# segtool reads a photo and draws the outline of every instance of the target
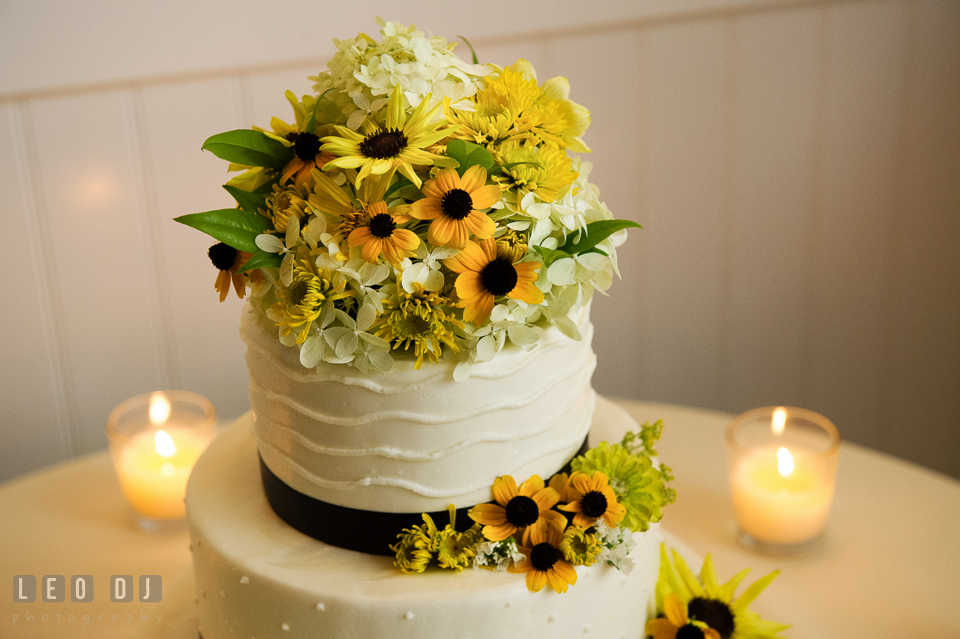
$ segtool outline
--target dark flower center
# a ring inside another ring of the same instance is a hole
[[[309,287],[307,282],[300,280],[294,280],[289,288],[287,293],[289,302],[294,306],[298,306],[302,305],[309,291]]]
[[[591,491],[582,496],[580,501],[581,511],[588,517],[596,519],[602,516],[607,511],[608,502],[605,496],[600,491]]]
[[[445,194],[441,200],[441,205],[444,215],[449,218],[455,220],[461,220],[467,217],[473,208],[473,203],[470,194],[461,189],[456,188]]]
[[[539,508],[535,501],[531,498],[526,496],[518,495],[510,500],[506,507],[506,518],[509,523],[518,527],[526,527],[536,522],[539,517]]]
[[[692,618],[705,623],[720,634],[722,639],[728,639],[732,636],[735,627],[733,615],[728,605],[718,600],[696,597],[688,605],[688,614]]]
[[[234,266],[238,254],[238,250],[222,242],[221,242],[210,247],[208,251],[208,255],[214,266],[220,271],[229,270]]]
[[[505,295],[514,289],[518,281],[518,276],[516,270],[513,265],[509,260],[501,258],[497,258],[488,263],[483,269],[481,273],[481,282],[484,289],[491,294],[495,296]]]
[[[372,235],[382,239],[390,237],[396,228],[396,224],[390,214],[380,213],[373,216],[370,222],[369,228]]]
[[[678,629],[676,635],[676,639],[704,639],[705,636],[702,630],[692,624],[688,624]]]
[[[319,137],[313,133],[307,132],[290,132],[285,137],[287,140],[293,142],[293,147],[295,155],[300,159],[304,161],[314,161],[319,152],[321,144]]]
[[[560,550],[549,543],[544,542],[534,546],[531,551],[530,558],[531,564],[535,570],[548,571],[562,558],[562,554]]]
[[[380,159],[384,159],[396,157],[402,150],[406,148],[408,140],[401,130],[394,128],[389,129],[378,129],[377,132],[369,136],[359,143],[359,148],[362,155],[369,158]]]

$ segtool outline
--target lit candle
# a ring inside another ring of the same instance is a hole
[[[123,494],[137,513],[148,520],[167,520],[185,517],[184,499],[188,478],[197,459],[212,439],[215,419],[212,407],[204,398],[182,392],[172,391],[167,393],[158,392],[128,400],[115,409],[108,422],[108,431],[117,475]]]
[[[828,515],[834,490],[836,462],[839,439],[832,423],[809,410],[779,408],[756,409],[738,417],[728,429],[731,456],[730,477],[732,496],[739,526],[752,540],[781,545],[799,544],[814,538],[822,532]]]

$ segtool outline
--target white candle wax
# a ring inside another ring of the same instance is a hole
[[[161,431],[149,430],[138,433],[117,452],[116,459],[117,475],[124,495],[135,510],[143,516],[158,520],[177,519],[185,516],[184,499],[187,481],[195,463],[209,442],[211,436],[191,428],[169,423],[163,425]],[[167,433],[158,437],[157,432]]]
[[[833,490],[833,482],[829,472],[815,454],[801,448],[788,448],[793,464],[793,469],[781,468],[778,462],[778,446],[767,446],[748,451],[738,460],[732,472],[731,483],[734,505],[740,527],[754,538],[766,542],[780,544],[795,544],[810,540],[822,531],[830,508]]]

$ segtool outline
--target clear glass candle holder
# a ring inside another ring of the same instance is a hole
[[[824,529],[834,494],[840,439],[838,431],[830,420],[810,410],[792,407],[764,407],[751,410],[736,417],[727,428],[729,476],[741,542],[748,546],[778,549],[792,549],[806,545],[819,538]]]
[[[216,433],[216,413],[210,400],[189,391],[159,391],[130,398],[113,409],[107,420],[106,432],[114,465],[123,494],[137,515],[139,525],[152,530],[185,517],[184,499],[187,481],[195,463]]]

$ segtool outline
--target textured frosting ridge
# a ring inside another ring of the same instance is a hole
[[[274,327],[249,305],[241,321],[241,335],[248,346],[246,355],[257,446],[267,466],[289,486],[312,497],[341,506],[385,512],[425,512],[443,510],[451,503],[461,507],[488,500],[493,479],[502,474],[551,476],[575,454],[589,431],[596,399],[589,382],[597,361],[590,345],[593,330],[587,306],[576,317],[583,340],[572,341],[554,328],[529,352],[509,345],[491,362],[476,365],[469,380],[454,382],[452,363],[426,364],[417,372],[411,360],[396,359],[393,371],[363,376],[351,368],[329,364],[310,371],[300,365],[296,350],[278,344]]]

